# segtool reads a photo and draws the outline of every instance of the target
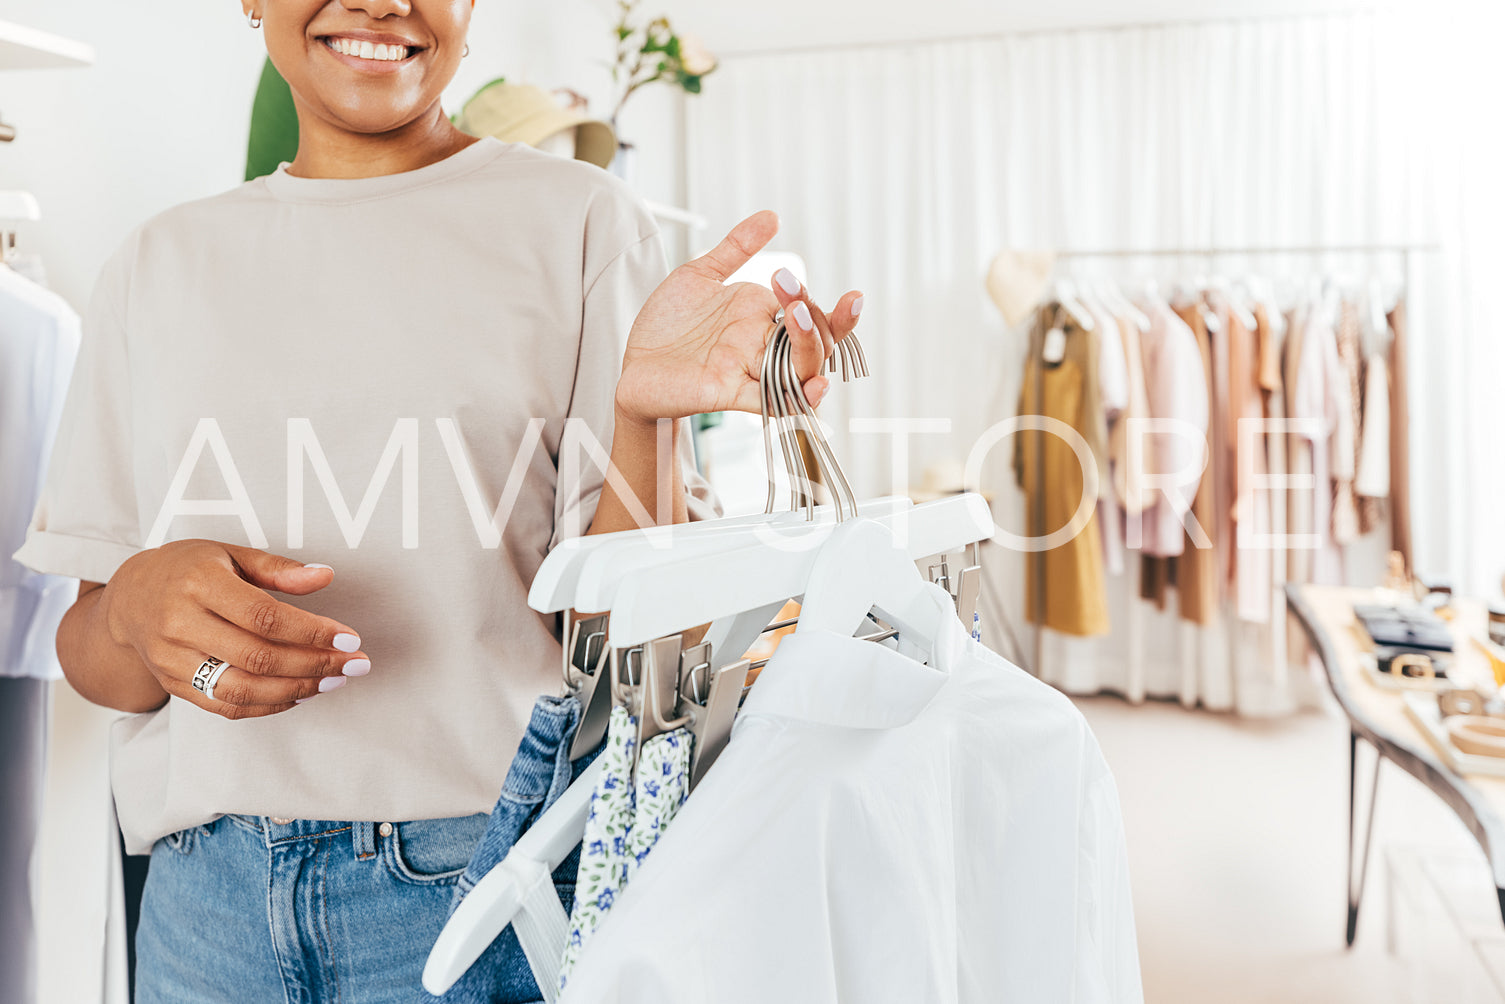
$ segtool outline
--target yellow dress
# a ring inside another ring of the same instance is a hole
[[[1098,339],[1093,333],[1078,327],[1058,305],[1048,305],[1037,314],[1020,393],[1019,415],[1042,415],[1070,425],[1087,442],[1102,485],[1107,477],[1107,436],[1098,381]],[[1095,507],[1086,524],[1072,539],[1048,551],[1025,555],[1026,620],[1065,633],[1080,636],[1104,635],[1110,631],[1100,526]],[[1021,432],[1015,438],[1014,464],[1017,481],[1026,494],[1027,536],[1041,538],[1067,525],[1081,504],[1084,487],[1083,468],[1070,444],[1058,436],[1030,430]],[[1065,351],[1059,363],[1049,364],[1042,359],[1046,333],[1057,325],[1065,332]]]

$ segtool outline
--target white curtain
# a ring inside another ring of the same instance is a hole
[[[1495,590],[1505,565],[1505,524],[1488,510],[1505,492],[1505,433],[1497,400],[1501,351],[1490,331],[1481,252],[1501,238],[1472,213],[1486,197],[1498,206],[1497,156],[1474,163],[1463,139],[1486,132],[1493,115],[1468,121],[1469,100],[1489,96],[1487,61],[1467,59],[1472,28],[1450,21],[1446,40],[1423,19],[1384,13],[1075,31],[727,60],[687,108],[688,203],[720,232],[757,208],[775,208],[784,224],[775,246],[804,255],[815,295],[829,302],[848,287],[867,294],[861,332],[873,376],[838,390],[824,412],[849,476],[866,495],[906,489],[931,462],[963,459],[983,431],[1015,411],[1024,332],[1008,330],[984,294],[982,278],[1001,248],[1289,246],[1440,242],[1444,250],[1411,258],[1362,256],[1136,263],[1145,271],[1381,276],[1410,281],[1413,481],[1417,566],[1476,593]],[[1263,651],[1237,664],[1242,639],[1191,635],[1151,610],[1133,625],[1147,647],[1147,691],[1256,714],[1285,710],[1314,695]],[[1115,634],[1103,643],[1053,641],[1046,675],[1069,690],[1123,689],[1133,582],[1109,582]],[[1022,556],[994,547],[988,559],[989,642],[1002,642],[997,617],[1021,625]],[[893,436],[848,432],[850,418],[949,418],[952,432],[911,436],[909,471],[895,471]],[[1000,527],[1023,533],[1023,502],[1009,475],[1006,443],[991,453],[983,477]],[[1367,582],[1384,548],[1349,564]]]

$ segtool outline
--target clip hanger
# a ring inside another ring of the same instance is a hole
[[[691,792],[729,743],[736,714],[740,706],[751,664],[745,658],[713,670],[709,650],[703,661],[694,664],[684,675],[680,693],[689,721],[687,728],[693,737],[690,788]]]
[[[577,759],[594,749],[605,736],[609,721],[611,688],[602,686],[610,651],[606,644],[607,615],[603,614],[574,623],[571,632],[571,643],[565,653],[565,681],[568,688],[580,701],[582,712],[569,753],[570,760]],[[591,655],[594,645],[596,654],[594,659]]]
[[[649,642],[643,646],[643,685],[637,735],[639,752],[649,739],[681,727],[689,722],[687,718],[677,718],[679,681],[682,658],[682,635],[672,635]]]

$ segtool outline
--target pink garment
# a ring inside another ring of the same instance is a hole
[[[1310,490],[1292,490],[1290,533],[1315,534],[1319,545],[1314,549],[1292,550],[1293,566],[1308,574],[1291,577],[1318,584],[1339,585],[1343,578],[1342,556],[1332,537],[1334,450],[1347,446],[1348,455],[1352,454],[1351,412],[1345,372],[1338,354],[1336,332],[1331,318],[1322,304],[1315,304],[1307,310],[1295,373],[1295,387],[1287,387],[1290,417],[1314,423],[1311,437],[1294,440],[1302,445],[1293,454],[1297,465],[1292,468],[1293,475],[1311,473],[1314,482]],[[1346,440],[1343,434],[1345,421],[1348,431]]]
[[[1241,620],[1264,624],[1270,621],[1273,566],[1272,547],[1267,540],[1271,527],[1270,492],[1256,489],[1268,475],[1267,449],[1269,438],[1259,432],[1265,414],[1259,362],[1260,336],[1258,317],[1254,328],[1248,328],[1231,308],[1222,314],[1228,331],[1229,429],[1231,486],[1233,494],[1232,576],[1238,616]]]
[[[1125,457],[1127,463],[1134,463],[1137,443],[1146,478],[1168,478],[1187,471],[1186,482],[1173,487],[1162,482],[1149,489],[1150,504],[1140,516],[1129,515],[1125,538],[1130,549],[1139,541],[1139,549],[1148,556],[1171,557],[1182,554],[1186,535],[1184,520],[1196,495],[1206,463],[1206,437],[1209,419],[1209,404],[1201,351],[1193,332],[1164,301],[1156,299],[1141,305],[1152,324],[1140,337],[1149,422],[1169,420],[1178,424],[1179,431],[1159,430],[1152,425],[1140,432],[1129,428]]]

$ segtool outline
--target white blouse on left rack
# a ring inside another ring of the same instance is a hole
[[[77,580],[33,572],[10,557],[22,544],[38,497],[81,338],[80,316],[59,296],[8,266],[0,266],[0,435],[0,676],[54,680],[62,677],[53,642],[60,619],[76,597]]]

